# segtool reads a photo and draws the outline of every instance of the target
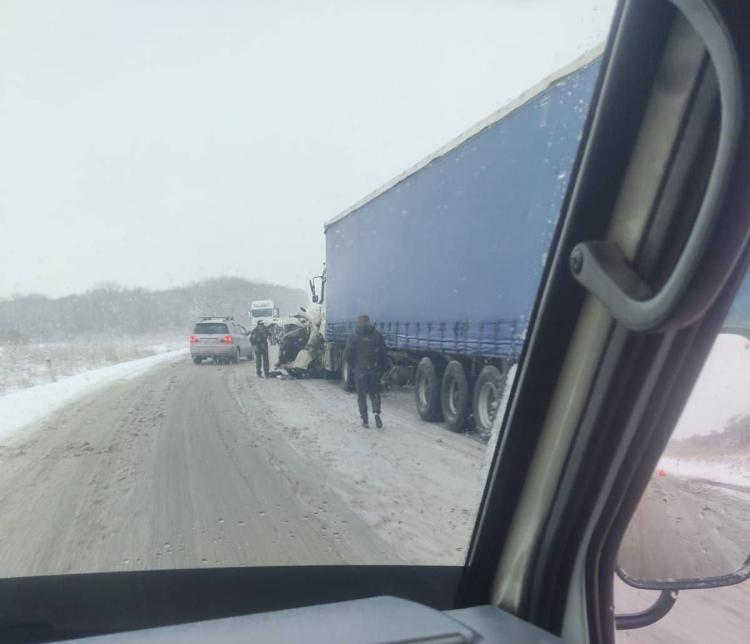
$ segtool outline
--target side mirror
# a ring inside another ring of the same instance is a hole
[[[661,618],[673,606],[680,590],[712,588],[737,584],[750,578],[750,488],[728,482],[722,474],[723,465],[717,462],[713,472],[705,467],[699,473],[692,464],[673,458],[664,458],[650,481],[620,545],[616,571],[622,581],[635,588],[662,591],[655,604],[646,611],[631,615],[617,615],[617,628],[638,628]]]
[[[688,477],[681,473],[684,468],[672,459],[664,459],[669,465],[661,464],[647,487],[620,545],[617,570],[624,582],[640,588],[667,590],[716,587],[738,583],[750,577],[750,488],[720,481],[721,477],[703,471],[700,476]]]

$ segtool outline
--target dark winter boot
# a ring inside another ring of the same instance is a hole
[[[368,417],[367,419],[366,417],[362,419],[362,427],[365,428],[369,428],[369,426]]]
[[[383,427],[383,423],[379,414],[376,414],[375,417],[375,422],[376,426],[378,429],[382,429]]]

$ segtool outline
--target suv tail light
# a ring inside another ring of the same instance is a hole
[[[196,343],[199,341],[197,336],[193,335],[192,335],[190,336],[189,337],[189,341],[192,345],[192,343]]]
[[[223,337],[221,341],[222,343],[231,344],[233,343],[233,336],[231,335],[227,335]]]

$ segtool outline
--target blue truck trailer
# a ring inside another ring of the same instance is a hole
[[[599,67],[599,57],[590,55],[552,77],[325,225],[326,249],[324,320],[321,325],[323,366],[331,374],[340,375],[346,388],[352,389],[352,371],[343,358],[343,348],[358,315],[367,313],[385,338],[392,366],[391,375],[400,382],[413,381],[418,414],[426,421],[444,420],[454,430],[463,430],[472,419],[479,432],[490,431],[509,368],[518,358],[577,150]]]

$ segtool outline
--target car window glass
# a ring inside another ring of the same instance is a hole
[[[573,9],[556,2],[412,2],[148,3],[32,2],[12,0],[0,6],[0,208],[4,245],[0,285],[0,574],[5,577],[212,567],[366,564],[463,565],[496,443],[595,88],[615,0],[578,0]]]
[[[197,323],[194,328],[194,333],[203,334],[225,334],[229,332],[229,328],[227,324],[223,323]]]

